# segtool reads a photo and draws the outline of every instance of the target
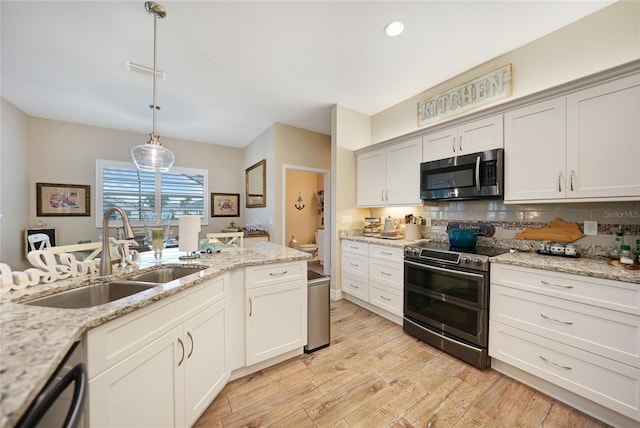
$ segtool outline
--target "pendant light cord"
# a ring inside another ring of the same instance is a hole
[[[157,103],[156,99],[157,93],[157,22],[159,18],[157,14],[153,13],[154,21],[154,34],[153,55],[154,59],[153,70],[153,103],[152,107],[153,113],[153,126],[151,138],[153,142],[158,142],[158,137],[156,127],[157,122],[156,117]]]

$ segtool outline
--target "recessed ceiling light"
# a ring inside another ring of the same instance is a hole
[[[154,68],[134,63],[128,60],[125,60],[125,66],[127,71],[131,71],[135,72],[149,76],[153,76],[153,69]],[[166,73],[162,70],[156,70],[156,77],[161,80],[166,80]]]
[[[393,37],[400,35],[404,30],[404,25],[402,22],[398,21],[392,21],[394,22],[390,22],[385,28],[385,31],[388,36]]]

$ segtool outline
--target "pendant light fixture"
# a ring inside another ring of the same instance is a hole
[[[150,136],[150,140],[145,144],[135,146],[131,151],[132,158],[137,168],[141,170],[160,172],[165,172],[169,170],[175,161],[175,155],[169,150],[160,145],[159,136],[156,131],[156,112],[159,108],[156,102],[157,70],[157,21],[166,16],[166,11],[162,5],[148,0],[145,4],[145,8],[149,14],[153,15],[154,19],[153,80],[153,104],[150,106],[153,113],[153,128]]]

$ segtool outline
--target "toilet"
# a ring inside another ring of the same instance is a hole
[[[315,244],[302,244],[297,248],[301,251],[314,255],[316,254],[318,250],[318,246]]]

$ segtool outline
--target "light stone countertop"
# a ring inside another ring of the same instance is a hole
[[[567,273],[595,278],[600,278],[640,284],[640,270],[631,270],[620,267],[612,266],[608,264],[608,260],[604,258],[592,258],[586,257],[572,258],[538,254],[534,252],[515,252],[502,254],[498,256],[490,258],[490,263],[500,263]]]
[[[640,284],[640,269],[632,270],[608,265],[608,259],[599,257],[581,257],[575,258],[537,254],[535,251],[517,250],[512,253],[508,252],[488,259],[493,263],[501,263],[541,269],[551,271],[562,272],[591,277],[608,279]],[[408,241],[403,239],[395,240],[357,235],[351,235],[340,239],[359,242],[398,247],[410,245],[419,241]],[[513,244],[522,245],[522,243],[511,240],[493,240],[487,238],[481,242],[485,247],[495,241],[495,247],[508,248]],[[444,242],[446,235],[441,234],[432,236],[422,241]]]
[[[95,275],[58,281],[51,284],[41,284],[22,290],[0,294],[0,428],[14,426],[53,373],[75,341],[82,338],[83,334],[90,329],[225,273],[241,267],[310,259],[310,254],[272,243],[263,242],[246,244],[243,248],[226,248],[215,254],[203,256],[195,261],[180,261],[177,249],[166,249],[160,262],[154,261],[152,252],[141,253],[141,260],[137,269],[120,269],[111,277],[117,279],[139,270],[151,270],[155,266],[172,264],[208,266],[197,278],[182,278],[140,293],[103,305],[79,309],[61,309],[25,305],[20,303],[41,296],[94,283],[99,278]]]

